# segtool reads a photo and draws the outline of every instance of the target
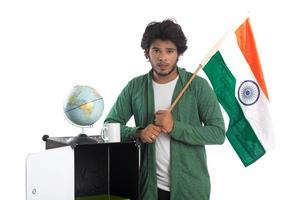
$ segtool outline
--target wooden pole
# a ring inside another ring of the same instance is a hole
[[[186,84],[182,90],[176,98],[168,110],[170,112],[171,112],[178,102],[183,95],[184,93],[187,89],[197,74],[202,67],[203,67],[202,64],[199,64],[198,68],[196,70],[192,76]]]

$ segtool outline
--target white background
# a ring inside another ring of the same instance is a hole
[[[299,154],[299,129],[298,86],[298,71],[299,65],[297,61],[299,41],[299,10],[294,1],[229,0],[192,1],[159,0],[145,1],[114,0],[104,1],[53,0],[49,1],[33,0],[22,1],[6,0],[0,2],[0,155],[0,165],[1,199],[25,199],[25,161],[27,154],[44,150],[44,143],[41,138],[45,134],[52,136],[76,136],[81,130],[69,123],[64,116],[62,108],[67,92],[75,85],[91,85],[101,93],[105,102],[105,110],[103,115],[93,128],[88,130],[87,134],[98,134],[104,119],[121,90],[131,78],[147,72],[151,67],[144,57],[140,45],[142,34],[147,24],[151,21],[174,17],[182,27],[188,39],[188,49],[179,62],[179,66],[193,72],[197,66],[216,41],[230,27],[247,15],[251,16],[251,21],[270,97],[277,146],[258,161],[245,169],[227,140],[223,146],[207,146],[208,162],[212,183],[211,200],[221,200],[300,199],[299,187],[300,173]]]

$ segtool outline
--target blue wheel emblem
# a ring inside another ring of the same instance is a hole
[[[260,94],[260,91],[258,86],[254,81],[250,80],[245,80],[247,81],[242,82],[240,86],[239,85],[238,93],[238,97],[240,102],[244,105],[249,106],[255,104],[259,98]]]

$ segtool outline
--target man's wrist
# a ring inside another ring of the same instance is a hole
[[[135,137],[136,138],[140,138],[140,135],[143,130],[143,128],[139,128],[136,130]]]

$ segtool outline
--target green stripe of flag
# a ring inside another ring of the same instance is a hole
[[[215,92],[219,102],[227,113],[230,119],[229,126],[226,135],[229,141],[245,166],[247,166],[251,164],[265,154],[265,151],[262,145],[256,135],[250,124],[246,118],[235,96],[235,90],[236,80],[234,76],[230,71],[226,65],[219,51],[210,59],[203,69],[210,80]]]

